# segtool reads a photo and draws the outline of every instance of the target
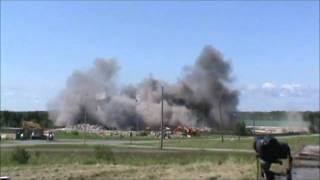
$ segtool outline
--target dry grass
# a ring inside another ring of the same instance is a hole
[[[3,175],[7,175],[12,179],[22,179],[26,180],[37,179],[102,179],[117,179],[121,180],[132,179],[185,179],[203,179],[207,180],[220,179],[253,179],[255,171],[255,164],[248,164],[236,165],[231,163],[221,164],[222,165],[208,163],[202,162],[204,163],[197,163],[186,165],[150,165],[146,166],[118,165],[99,164],[91,165],[82,165],[78,164],[70,165],[60,165],[38,166],[25,166],[6,168],[2,168]]]

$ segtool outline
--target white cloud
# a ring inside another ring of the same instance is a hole
[[[281,85],[281,88],[285,89],[292,90],[303,87],[299,84],[293,83],[290,84],[285,84]]]
[[[262,95],[274,97],[296,97],[309,96],[313,93],[311,93],[312,89],[305,87],[304,88],[301,84],[295,83],[288,83],[277,86],[277,85],[271,82],[265,82],[259,87],[253,88],[249,88],[253,86],[251,85],[246,87],[244,91],[242,88],[242,92],[249,93],[259,94]]]
[[[268,82],[264,82],[266,83],[263,83],[261,87],[264,89],[268,90],[272,90],[276,88],[277,87],[274,83]]]
[[[298,97],[299,96],[303,96],[304,94],[307,95],[307,89],[303,88],[300,84],[293,83],[291,84],[285,84],[281,85],[280,94],[280,96],[287,96],[291,97],[294,96]]]
[[[258,110],[256,109],[263,110],[290,110],[294,109],[307,110],[319,110],[319,89],[304,86],[298,83],[286,83],[278,85],[270,82],[265,82],[259,86],[251,85],[243,86],[240,90],[241,94],[240,95],[240,107],[239,105],[240,110]]]

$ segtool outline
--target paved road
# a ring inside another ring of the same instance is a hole
[[[80,139],[64,139],[60,140],[51,141],[41,140],[23,140],[9,141],[1,142],[1,147],[6,147],[25,146],[44,145],[56,144],[61,145],[80,145],[84,144],[84,141]],[[130,143],[130,141],[122,140],[86,140],[85,143],[89,145],[123,145],[129,143]]]
[[[83,140],[75,139],[65,139],[61,140],[50,141],[40,140],[35,140],[13,141],[2,142],[0,147],[8,147],[25,146],[46,145],[54,144],[55,145],[81,145],[84,143]],[[150,143],[159,142],[156,140],[136,141],[132,141],[132,144],[130,144],[130,141],[126,140],[86,140],[86,144],[89,145],[108,145],[116,147],[138,148],[143,149],[159,149],[159,147],[152,146],[138,145],[138,143],[147,143],[152,142]],[[215,148],[201,148],[181,147],[164,147],[165,150],[175,150],[180,151],[178,150],[189,151],[202,151],[223,152],[229,152],[250,153],[254,153],[254,151],[245,149],[237,149]],[[52,149],[53,152],[56,149]],[[58,150],[56,151],[60,151],[62,150]]]

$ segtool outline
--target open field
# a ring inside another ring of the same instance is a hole
[[[2,175],[7,175],[14,179],[254,179],[256,172],[256,161],[255,156],[252,150],[252,143],[253,139],[250,137],[244,137],[239,140],[233,137],[226,137],[224,143],[221,142],[219,137],[200,137],[196,138],[172,139],[165,141],[164,150],[159,150],[159,140],[134,140],[131,145],[129,140],[99,140],[87,139],[87,145],[83,145],[82,139],[64,140],[58,140],[53,142],[41,141],[28,141],[2,142],[1,161],[1,169]],[[279,137],[278,139],[289,143],[293,152],[297,151],[300,147],[306,144],[319,144],[319,135],[304,135],[302,136],[293,136]],[[27,164],[20,164],[11,160],[11,155],[16,145],[21,145],[32,155]],[[96,156],[96,151],[97,144],[105,144],[98,146],[106,149],[107,158],[100,158]],[[275,166],[274,168],[281,170],[281,167]],[[235,150],[233,151],[223,151],[225,150]],[[242,153],[241,149],[246,150]]]
[[[177,147],[200,148],[221,148],[234,149],[235,147],[238,149],[252,149],[253,137],[240,137],[233,135],[224,135],[224,142],[221,142],[221,135],[207,135],[203,136],[188,138],[182,137],[164,140],[164,147]],[[57,139],[83,139],[84,136],[87,139],[110,140],[116,140],[123,141],[125,145],[130,145],[132,140],[132,144],[137,145],[150,146],[155,147],[159,147],[160,139],[152,136],[133,136],[132,138],[124,136],[125,137],[116,136],[110,137],[102,137],[97,135],[91,134],[79,134],[65,133],[61,132],[57,134]],[[289,143],[292,151],[295,152],[302,146],[306,144],[319,144],[319,134],[314,134],[312,135],[304,135],[286,136],[282,136],[276,137],[281,141]]]
[[[10,159],[13,148],[6,148],[2,152],[2,173],[16,179],[156,179],[229,179],[236,174],[239,179],[254,178],[255,170],[255,158],[253,154],[239,153],[210,152],[206,151],[182,151],[150,149],[126,148],[111,148],[112,152],[109,156],[112,157],[107,159],[98,159],[95,155],[94,146],[70,145],[38,145],[26,148],[31,154],[31,158],[27,165],[22,165],[15,162]]]
[[[240,141],[236,138],[225,138],[223,143],[220,138],[210,138],[206,139],[202,138],[195,138],[175,139],[165,140],[164,142],[164,146],[167,147],[182,147],[205,148],[217,148],[244,149],[248,149],[252,150],[253,137],[246,137],[244,138],[240,138]],[[283,142],[287,142],[290,146],[292,151],[294,152],[304,145],[309,144],[319,144],[319,138],[320,138],[319,134],[314,134],[316,135],[307,135],[295,136],[289,137],[291,136],[278,137],[278,140]],[[152,146],[156,147],[159,146],[159,142],[143,142],[139,143],[138,141],[137,145],[141,145]]]
[[[78,179],[76,180],[85,179],[117,179],[121,180],[132,179],[173,179],[191,179],[189,180],[200,179],[212,180],[219,179],[254,179],[254,172],[250,171],[255,167],[255,164],[251,164],[237,165],[232,163],[228,163],[220,165],[208,163],[192,163],[194,164],[180,165],[171,164],[165,165],[153,165],[143,166],[121,165],[100,164],[90,165],[75,164],[71,165],[50,165],[34,166],[18,167],[8,170],[10,168],[3,168],[3,172],[7,172],[12,179],[63,179]]]
[[[90,139],[94,139],[113,140],[131,140],[129,139],[136,140],[154,140],[159,139],[159,137],[153,136],[144,136],[140,135],[136,136],[135,133],[132,137],[126,136],[117,135],[111,136],[105,136],[92,133],[76,132],[73,131],[69,132],[62,131],[58,131],[55,133],[56,139],[84,139],[82,138]],[[210,135],[204,135],[191,137],[194,139],[203,139],[220,138],[220,135],[218,134],[214,134]],[[238,138],[238,136],[234,135],[225,135],[225,137],[230,138]],[[177,139],[183,139],[186,137],[174,137]]]
[[[84,133],[80,132],[80,133],[65,132],[58,132],[55,134],[55,138],[58,139],[86,139],[105,140],[131,140],[135,141],[140,140],[155,140],[160,139],[154,136],[137,136],[133,135],[132,137],[126,136],[114,135],[116,136],[106,136],[90,133]]]
[[[80,164],[91,164],[97,161],[101,163],[123,164],[132,165],[140,165],[165,164],[179,164],[177,165],[191,164],[195,162],[203,162],[220,163],[230,160],[239,163],[243,163],[247,161],[254,161],[254,155],[246,153],[233,153],[217,152],[201,151],[165,150],[162,151],[157,149],[125,148],[111,148],[107,146],[101,146],[113,151],[110,155],[112,158],[112,162],[108,160],[106,161],[95,158],[95,146],[83,146],[75,145],[77,146],[70,145],[66,147],[54,145],[56,146],[46,146],[26,147],[27,151],[31,152],[31,158],[28,164],[33,165],[39,165],[48,163],[51,164],[60,164],[58,163],[69,164],[77,163]],[[7,148],[7,150],[2,150],[2,166],[18,166],[20,165],[10,159],[11,151],[15,148]]]
[[[59,131],[61,132],[56,132],[56,139],[93,139],[98,140],[96,139],[103,140],[141,140],[147,140],[158,139],[157,137],[151,136],[132,136],[131,138],[128,136],[119,136],[121,135],[113,136],[102,136],[97,134],[91,133],[86,133],[78,132],[80,133],[69,132],[65,132]]]

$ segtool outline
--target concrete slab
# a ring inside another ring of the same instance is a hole
[[[292,174],[292,179],[295,180],[319,180],[320,178],[320,146],[318,145],[309,145],[305,146],[294,156]]]

